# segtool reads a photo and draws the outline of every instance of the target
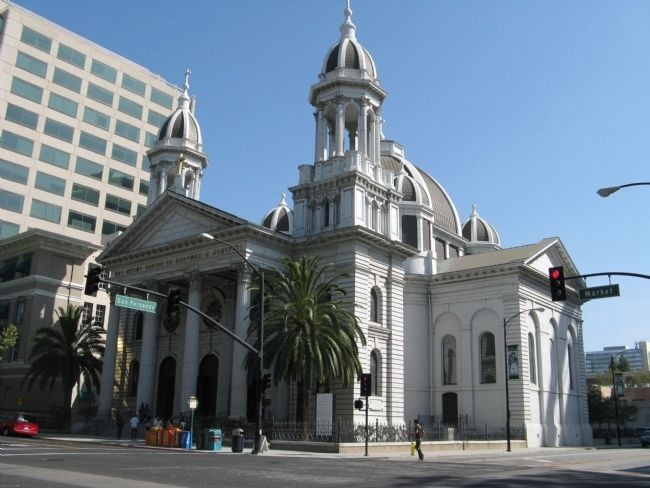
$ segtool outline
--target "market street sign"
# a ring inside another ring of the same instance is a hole
[[[115,305],[118,306],[141,311],[152,313],[156,312],[157,303],[152,301],[145,300],[122,295],[116,295],[115,301]]]
[[[582,300],[587,300],[592,299],[613,297],[616,296],[620,296],[619,288],[618,284],[604,286],[592,287],[581,289],[579,291],[579,295]]]

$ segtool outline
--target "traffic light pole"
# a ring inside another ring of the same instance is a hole
[[[365,455],[367,458],[368,454],[369,430],[368,419],[369,408],[368,403],[368,397],[366,394],[365,399]]]
[[[602,272],[600,273],[596,273],[579,275],[567,277],[564,277],[565,280],[579,279],[597,276],[628,276],[642,278],[646,279],[650,279],[650,275],[636,273],[624,272]]]

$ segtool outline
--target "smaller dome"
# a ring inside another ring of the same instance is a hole
[[[268,212],[262,220],[262,226],[271,230],[284,233],[290,235],[292,234],[293,226],[293,212],[288,205],[285,199],[285,194],[283,193],[279,204]]]
[[[426,189],[409,174],[403,164],[401,170],[394,180],[396,190],[402,194],[403,202],[411,202],[427,206],[430,206],[430,200]]]
[[[473,244],[484,246],[494,249],[500,248],[500,238],[495,228],[479,215],[476,208],[476,205],[473,205],[472,213],[462,227],[462,236]]]
[[[157,141],[181,140],[181,144],[188,145],[196,150],[201,151],[202,147],[202,139],[200,127],[194,115],[194,105],[188,94],[189,86],[189,76],[190,72],[188,69],[185,74],[185,80],[183,93],[178,97],[178,107],[166,120],[159,129]]]
[[[341,36],[340,40],[329,50],[325,58],[321,74],[324,75],[340,68],[366,71],[371,78],[376,79],[377,75],[375,64],[369,53],[356,39],[356,27],[351,20],[352,11],[348,3],[344,12],[345,16],[345,20],[340,28]]]

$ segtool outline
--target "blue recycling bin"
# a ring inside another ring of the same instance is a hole
[[[191,449],[192,447],[192,441],[190,433],[190,431],[182,431],[180,434],[180,447],[186,449]]]
[[[207,433],[207,442],[206,448],[207,450],[216,451],[221,450],[222,446],[222,431],[219,429],[210,429]]]

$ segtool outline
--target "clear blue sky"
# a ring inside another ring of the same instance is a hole
[[[595,194],[599,187],[650,180],[650,2],[643,0],[491,0],[351,0],[358,40],[370,51],[376,63],[381,83],[388,93],[383,111],[385,136],[404,144],[408,159],[433,175],[448,191],[464,221],[473,206],[497,228],[506,248],[559,235],[581,273],[624,271],[650,274],[648,247],[650,243],[650,187],[627,188],[603,200]],[[202,200],[257,223],[298,178],[297,165],[312,162],[314,151],[314,121],[307,97],[310,85],[316,81],[326,52],[338,39],[344,0],[111,0],[21,0],[16,3],[146,67],[173,83],[182,84],[184,69],[191,68],[190,93],[197,96],[197,113],[210,163],[202,188]],[[589,301],[583,306],[585,350],[597,350],[608,345],[634,346],[635,340],[650,339],[647,307],[650,281],[636,278],[612,278],[621,285],[621,297]],[[607,285],[607,278],[591,278],[588,286]]]

